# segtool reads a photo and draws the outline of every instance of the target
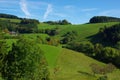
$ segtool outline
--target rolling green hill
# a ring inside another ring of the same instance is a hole
[[[94,63],[100,65],[100,66],[104,66],[107,65],[103,63],[91,58],[87,56],[82,53],[77,52],[67,49],[63,49],[65,48],[58,47],[47,45],[40,44],[40,46],[44,53],[47,61],[48,62],[48,66],[50,73],[51,80],[62,80],[60,79],[65,80],[97,80],[98,77],[102,75],[93,75],[93,72],[91,70],[90,64]],[[120,75],[120,70],[116,70],[112,73],[107,74],[108,76],[108,80],[119,80],[120,78],[119,73]],[[14,42],[16,41],[12,39],[8,39],[7,41],[11,46],[12,42]]]
[[[78,36],[77,41],[87,41],[91,39],[91,36],[96,35],[94,34],[98,33],[99,29],[104,27],[105,26],[110,26],[118,23],[120,22],[111,22],[107,23],[102,23],[88,24],[74,25],[52,25],[41,23],[38,25],[38,28],[41,29],[49,29],[58,28],[59,30],[59,34],[56,36],[59,37],[63,35],[69,31],[74,31],[78,33]]]
[[[48,63],[48,67],[50,71],[50,76],[52,80],[97,80],[98,77],[102,75],[93,75],[93,72],[91,71],[90,64],[94,63],[100,65],[100,66],[104,66],[107,65],[103,63],[91,58],[87,56],[82,53],[77,52],[67,49],[59,47],[58,47],[47,45],[40,44],[40,46],[44,53],[47,61]],[[77,41],[81,41],[80,42],[84,41],[88,41],[92,39],[91,36],[95,35],[99,30],[101,28],[105,26],[109,26],[119,23],[117,22],[112,22],[108,23],[102,23],[90,24],[72,25],[52,25],[41,23],[38,26],[39,29],[49,29],[58,28],[59,30],[59,34],[54,37],[58,38],[62,38],[60,37],[69,31],[74,31],[78,33],[78,36]],[[117,69],[112,73],[107,74],[108,78],[108,80],[119,80],[120,78],[119,73],[120,75],[120,70]],[[37,36],[41,36],[41,38],[45,39],[46,37],[50,37],[46,34],[41,34],[33,33],[31,34],[21,34],[25,36],[24,37],[35,40]],[[8,43],[11,44],[16,40],[13,39],[7,39]],[[19,19],[10,19],[12,23],[13,22],[20,22]],[[1,19],[6,20],[5,18],[1,18]]]
[[[90,65],[92,63],[98,64],[99,65],[104,66],[105,64],[95,60],[89,57],[84,55],[85,54],[80,53],[70,50],[62,48],[46,45],[40,45],[42,50],[43,50],[47,59],[49,67],[52,80],[97,80],[98,76],[101,76],[99,75],[94,76],[91,70]],[[112,73],[106,75],[108,75],[108,79],[111,80],[119,80],[120,78],[119,76],[120,72],[119,70],[117,70]],[[56,70],[57,68],[57,72]]]

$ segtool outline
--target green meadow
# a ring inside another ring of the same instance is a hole
[[[50,76],[51,80],[96,80],[102,75],[96,74],[95,76],[91,69],[90,65],[94,63],[100,66],[105,66],[106,64],[102,62],[96,60],[92,58],[85,55],[83,54],[85,53],[78,52],[64,48],[63,48],[60,46],[55,46],[44,44],[42,44],[38,43],[44,54],[46,58],[48,64],[48,68],[50,72]],[[109,23],[104,23],[88,24],[70,25],[51,25],[43,23],[39,23],[38,25],[38,29],[40,30],[43,29],[51,29],[58,28],[59,30],[59,34],[55,35],[54,37],[60,40],[61,36],[70,31],[74,31],[78,33],[77,41],[83,42],[84,41],[90,41],[92,36],[98,33],[100,28],[103,28],[105,26],[111,26],[120,22],[107,22]],[[25,38],[32,39],[33,41],[37,40],[38,37],[43,39],[44,41],[47,37],[51,37],[47,34],[37,33],[30,33],[26,34],[28,33],[24,34],[20,34],[21,36]],[[120,70],[118,69],[117,69],[111,73],[105,74],[108,76],[108,80],[120,80]],[[17,39],[6,39],[9,46],[12,45],[13,42],[16,42]],[[10,20],[12,22],[18,23],[21,21],[17,19],[7,19]],[[6,20],[5,18],[1,18],[1,20]]]

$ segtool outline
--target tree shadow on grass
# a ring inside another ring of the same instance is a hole
[[[96,77],[95,75],[85,72],[81,71],[77,71],[77,72],[87,76]]]

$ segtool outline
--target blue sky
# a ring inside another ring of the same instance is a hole
[[[4,13],[16,15],[20,17],[30,18],[34,18],[39,20],[40,22],[44,21],[48,21],[50,20],[54,21],[59,20],[66,19],[72,23],[75,24],[80,24],[88,22],[91,17],[96,16],[109,16],[120,17],[120,4],[119,6],[120,0],[0,0],[0,13]]]

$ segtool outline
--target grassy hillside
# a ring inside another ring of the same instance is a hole
[[[84,41],[82,40],[86,41],[84,40],[90,40],[91,38],[91,36],[95,35],[99,30],[101,28],[105,26],[109,26],[119,23],[117,22],[112,22],[108,23],[103,23],[89,24],[74,25],[51,25],[42,23],[38,25],[39,29],[49,29],[56,28],[56,27],[60,29],[58,30],[60,30],[58,35],[56,36],[59,37],[68,32],[69,31],[76,31],[77,32],[79,36],[78,37],[78,41]]]
[[[20,23],[21,20],[19,19],[14,19],[4,18],[0,18],[0,20],[10,20],[10,22]]]
[[[62,48],[51,46],[45,45],[41,45],[41,47],[44,52],[47,59],[50,70],[52,80],[97,80],[97,77],[101,75],[98,75],[94,76],[91,70],[90,65],[92,63],[98,64],[99,65],[104,66],[105,64],[95,60],[89,57],[84,55],[85,54],[80,53],[70,50]],[[120,78],[119,76],[120,72],[119,70],[114,71],[113,73],[107,74],[109,78],[109,80],[119,80]],[[57,68],[57,72],[56,70]]]
[[[97,80],[97,78],[101,75],[93,75],[92,70],[91,72],[90,64],[93,63],[97,64],[101,66],[107,65],[103,63],[84,55],[85,54],[81,53],[66,49],[59,47],[58,47],[47,45],[40,44],[41,49],[42,49],[45,54],[46,59],[48,63],[48,65],[50,72],[50,76],[52,79],[53,80]],[[79,34],[78,35],[77,41],[86,41],[91,40],[91,36],[95,35],[99,30],[101,28],[105,26],[109,26],[119,23],[117,22],[113,22],[109,23],[103,23],[91,24],[73,25],[52,25],[41,23],[38,26],[39,29],[48,29],[59,28],[59,34],[54,37],[59,38],[63,35],[69,31],[75,31]],[[32,33],[34,34],[21,34],[25,36],[24,37],[34,40],[36,40],[37,36],[39,36],[43,39],[47,38],[45,37],[50,37],[46,34],[37,34]],[[117,70],[112,73],[107,74],[108,76],[108,80],[119,80],[120,78],[119,73],[120,75],[120,70]],[[17,41],[13,39],[8,39],[7,41],[11,46],[12,42]],[[9,19],[13,22],[19,22],[19,20],[13,19]],[[3,18],[2,18],[0,19],[5,19]]]
[[[52,69],[56,66],[56,62],[61,52],[62,48],[52,46],[44,45],[40,45],[41,49],[43,50],[45,55],[50,68],[52,68]]]
[[[23,36],[26,38],[27,38],[31,39],[36,40],[39,35],[43,40],[47,38],[45,37],[50,37],[46,34],[36,34],[38,33],[34,34],[36,33],[33,33],[29,34],[20,34]]]
[[[60,79],[65,80],[97,80],[97,78],[101,75],[95,75],[94,77],[92,70],[91,72],[90,64],[93,63],[97,64],[101,66],[104,66],[105,64],[101,62],[95,60],[87,56],[82,53],[77,52],[70,50],[59,47],[52,46],[48,45],[44,45],[40,44],[40,46],[44,53],[47,60],[50,73],[50,78],[51,76],[52,80],[62,80]],[[107,74],[108,76],[108,80],[119,80],[120,78],[119,73],[120,75],[120,70],[117,70],[112,73]],[[9,39],[6,41],[10,44],[9,45],[13,44],[11,43],[17,41],[13,39]]]

